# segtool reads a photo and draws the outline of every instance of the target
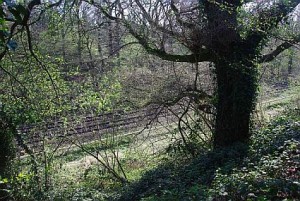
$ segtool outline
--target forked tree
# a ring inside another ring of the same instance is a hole
[[[261,52],[271,38],[273,32],[288,23],[292,23],[297,13],[299,0],[269,0],[263,1],[221,0],[138,0],[127,1],[123,0],[106,1],[106,8],[93,1],[89,3],[97,7],[112,20],[118,21],[124,24],[132,35],[145,49],[150,54],[156,55],[162,59],[177,62],[210,62],[214,64],[217,86],[217,91],[215,99],[216,119],[213,137],[214,147],[221,147],[230,145],[236,142],[246,142],[250,136],[250,116],[255,106],[257,89],[257,64],[264,62],[269,62],[286,49],[299,42],[299,33],[286,38],[273,50],[264,55]],[[107,7],[114,7],[115,14],[106,13]]]
[[[147,52],[168,61],[193,63],[200,62],[210,62],[214,64],[217,86],[216,96],[213,101],[216,108],[216,119],[213,137],[215,147],[227,146],[236,142],[246,142],[250,136],[250,116],[255,104],[257,89],[257,64],[264,62],[269,62],[282,52],[300,41],[300,33],[282,38],[282,43],[266,54],[262,54],[262,50],[267,44],[273,34],[287,23],[292,23],[299,7],[300,0],[219,0],[85,0],[100,11],[110,19],[124,25],[132,36],[144,47]],[[9,34],[5,34],[7,45],[19,26],[24,27],[28,34],[29,47],[30,46],[29,17],[33,8],[41,4],[41,0],[32,0],[25,9],[13,9],[22,12],[19,16],[14,10],[15,20],[11,26]],[[62,0],[52,4],[45,4],[46,9],[60,4]],[[4,50],[0,54],[0,60],[8,50],[8,46],[4,46]],[[204,97],[205,93],[198,92]]]

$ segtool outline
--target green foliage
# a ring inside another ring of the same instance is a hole
[[[300,199],[300,185],[299,168],[300,138],[299,110],[289,110],[286,114],[276,119],[264,128],[255,132],[251,139],[250,145],[237,144],[228,148],[212,151],[204,151],[194,159],[190,160],[176,158],[177,161],[171,161],[152,170],[146,173],[140,180],[125,188],[119,200],[267,200]]]
[[[167,159],[163,157],[153,161],[151,157],[138,153],[133,154],[128,150],[121,159],[122,165],[131,183],[123,187],[109,174],[98,165],[77,167],[80,169],[68,168],[60,163],[80,160],[85,156],[77,150],[70,149],[63,157],[55,158],[51,171],[56,173],[52,175],[53,182],[51,188],[46,191],[42,189],[36,193],[36,187],[40,186],[31,171],[23,172],[22,180],[11,179],[7,180],[13,188],[8,190],[18,189],[16,193],[11,191],[16,198],[23,200],[39,200],[43,199],[64,200],[230,200],[250,200],[295,199],[299,198],[299,179],[298,166],[300,146],[299,131],[299,110],[290,110],[277,118],[264,128],[255,132],[249,146],[239,144],[226,148],[212,151],[204,148],[194,159],[187,159],[181,155]],[[85,146],[88,151],[99,150],[101,152],[111,148],[98,143],[93,143]],[[126,137],[118,142],[119,146],[127,148],[131,140]]]
[[[115,108],[118,101],[120,101],[121,85],[117,78],[116,73],[112,71],[112,73],[105,75],[95,82],[90,78],[86,78],[86,81],[83,83],[73,83],[70,87],[72,91],[71,94],[76,96],[73,101],[73,106],[77,109],[87,112],[91,112],[100,113],[105,111],[109,111]],[[96,88],[95,86],[96,83]]]
[[[8,60],[4,60],[1,65],[12,74],[5,74],[1,79],[0,91],[2,91],[0,98],[1,102],[6,105],[5,111],[13,117],[13,121],[17,123],[34,122],[40,121],[53,116],[58,115],[66,114],[70,111],[86,113],[94,112],[99,113],[104,111],[108,111],[114,108],[116,104],[120,99],[121,86],[115,72],[103,76],[97,80],[92,80],[92,77],[81,75],[85,78],[84,82],[68,81],[65,80],[65,75],[60,72],[60,60],[49,56],[45,56],[39,55],[39,59],[44,62],[42,65],[33,58],[30,57],[26,60],[15,62]],[[75,70],[67,75],[74,78],[80,73]],[[54,58],[56,62],[51,62]]]
[[[297,169],[299,159],[300,143],[299,135],[300,131],[299,122],[299,114],[295,113],[295,111],[289,110],[289,116],[282,116],[278,118],[265,128],[255,134],[252,138],[252,143],[249,147],[249,151],[242,167],[232,169],[232,172],[228,173],[220,172],[222,169],[217,169],[215,177],[210,192],[220,199],[247,200],[271,200],[296,199],[300,197],[299,173]]]
[[[32,170],[28,169],[20,171],[15,171],[13,175],[8,178],[4,179],[6,183],[7,187],[6,189],[9,194],[10,201],[11,200],[20,200],[24,201],[43,200],[49,200],[49,199],[52,195],[48,194],[49,192],[42,185],[43,180],[40,180],[40,177],[37,177],[36,173],[32,172]]]
[[[18,2],[17,2],[10,0],[1,0],[0,3],[0,44],[1,50],[6,49],[12,50],[16,50],[17,46],[17,42],[12,39],[10,35],[9,30],[11,22],[13,22],[17,24],[22,24],[23,22],[24,17],[27,13],[27,8],[23,5]]]
[[[9,74],[1,74],[0,95],[1,104],[5,105],[4,112],[11,117],[11,121],[16,125],[42,121],[48,118],[52,118],[58,115],[69,114],[70,111],[75,111],[77,115],[81,112],[86,113],[91,113],[91,110],[97,113],[113,109],[120,97],[121,86],[114,71],[96,80],[92,80],[91,76],[85,76],[86,82],[72,82],[67,80],[65,75],[61,70],[61,59],[36,53],[39,59],[42,63],[29,55],[25,59],[19,60],[16,56],[15,61],[6,59],[2,61],[3,68],[10,72]],[[8,185],[1,186],[1,189],[7,190],[12,197],[17,200],[39,200],[48,199],[53,197],[53,184],[52,180],[57,167],[53,163],[53,150],[48,146],[45,140],[43,154],[27,156],[30,160],[29,164],[9,166],[16,171],[15,175],[8,179]],[[13,135],[1,135],[0,148],[7,149],[11,147],[8,144],[14,141]],[[65,200],[69,200],[73,197],[80,201],[79,195],[87,193],[87,187],[82,189],[79,185],[77,193],[72,190]],[[19,178],[20,167],[25,168],[28,175],[32,175],[25,180]],[[96,194],[96,190],[91,189],[87,195]],[[9,138],[9,143],[6,138],[3,141],[2,137]],[[2,127],[0,132],[6,131]],[[27,138],[28,136],[22,135],[21,137]],[[57,191],[58,194],[65,191]],[[74,71],[75,75],[80,73]],[[95,197],[103,196],[99,194]],[[1,156],[1,161],[5,162],[3,158],[3,161]],[[1,165],[7,164],[1,162]],[[61,196],[57,195],[58,199]],[[5,116],[1,115],[1,118]]]
[[[5,111],[12,116],[14,122],[19,123],[40,121],[43,118],[55,115],[64,109],[68,109],[68,105],[63,105],[63,96],[68,90],[60,74],[57,70],[58,66],[50,61],[48,56],[43,56],[39,55],[39,59],[45,62],[41,67],[41,64],[31,57],[18,62],[14,62],[7,60],[2,61],[3,67],[12,74],[5,74],[1,79],[0,89],[2,92],[0,95],[1,102],[6,105]]]

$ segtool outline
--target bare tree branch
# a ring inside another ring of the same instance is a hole
[[[160,58],[164,60],[170,61],[181,62],[187,62],[194,63],[199,62],[210,61],[211,53],[207,49],[203,49],[202,52],[196,54],[196,53],[184,55],[174,54],[170,54],[168,53],[164,50],[156,48],[152,48],[149,43],[145,38],[134,31],[132,27],[128,24],[127,25],[127,29],[128,27],[129,31],[138,41],[145,49],[147,52]]]
[[[274,28],[278,26],[279,23],[286,19],[289,14],[294,11],[294,10],[300,2],[298,1],[300,0],[292,0],[288,2],[290,3],[286,3],[286,1],[271,2],[269,1],[258,4],[256,8],[254,13],[257,13],[257,19],[260,22],[256,24],[256,26],[251,32],[247,38],[246,41],[260,43],[263,38]]]
[[[195,24],[187,22],[188,21],[183,21],[180,17],[180,13],[176,6],[174,2],[174,0],[171,0],[171,8],[175,15],[177,22],[183,26],[190,29],[195,27]]]
[[[281,53],[285,50],[300,42],[300,35],[298,35],[294,40],[286,41],[281,44],[278,46],[277,46],[275,50],[268,54],[264,55],[260,58],[259,58],[258,62],[261,63],[265,62],[269,62],[273,60],[275,58]]]

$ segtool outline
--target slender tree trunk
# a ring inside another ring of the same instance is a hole
[[[114,41],[112,40],[114,40],[113,35],[113,31],[114,27],[113,27],[114,25],[112,21],[111,20],[108,24],[108,48],[109,52],[108,52],[111,57],[114,53],[114,44],[113,46]]]
[[[62,28],[61,32],[62,36],[61,34],[62,38],[62,51],[63,61],[66,62],[66,35],[65,28]]]
[[[77,26],[77,37],[78,35],[77,42],[77,51],[78,61],[81,68],[82,68],[82,30],[81,26],[80,11],[81,2],[77,4],[76,7]]]
[[[214,137],[214,147],[222,147],[230,145],[236,142],[245,142],[249,139],[250,135],[249,129],[250,125],[250,116],[255,104],[256,90],[256,69],[253,63],[233,60],[222,60],[216,63],[217,87],[218,87],[217,91],[218,95],[216,108],[217,110],[216,123]]]
[[[288,65],[288,75],[292,74],[293,63],[293,59],[295,55],[295,53],[293,49],[290,50]]]
[[[78,36],[77,45],[77,49],[78,59],[80,67],[82,67],[82,44],[81,46],[82,39],[81,28],[79,24],[79,21],[78,24]]]
[[[116,52],[117,63],[116,65],[119,69],[121,65],[120,60],[120,51],[119,51],[121,44],[120,45],[121,41],[121,36],[120,32],[121,28],[120,23],[117,21],[114,28],[115,28],[115,34],[116,38],[115,36],[114,52]]]

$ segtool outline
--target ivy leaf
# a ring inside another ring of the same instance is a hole
[[[6,178],[5,177],[2,181],[4,182],[2,183],[8,183],[8,179]]]
[[[5,14],[5,13],[2,7],[0,9],[0,17],[3,18],[4,18]]]
[[[5,43],[5,38],[9,35],[7,31],[5,30],[0,30],[0,41],[3,43]]]
[[[22,18],[20,13],[18,9],[14,7],[10,7],[9,10],[16,20],[17,22],[21,23],[22,22]]]
[[[16,41],[12,40],[10,40],[7,44],[7,46],[10,50],[15,51],[17,47],[18,46]]]
[[[19,4],[15,6],[16,11],[20,12],[18,13],[24,15],[25,15],[27,11],[27,9],[22,5]]]
[[[4,0],[4,1],[8,7],[13,7],[15,4],[15,2],[11,0]]]

